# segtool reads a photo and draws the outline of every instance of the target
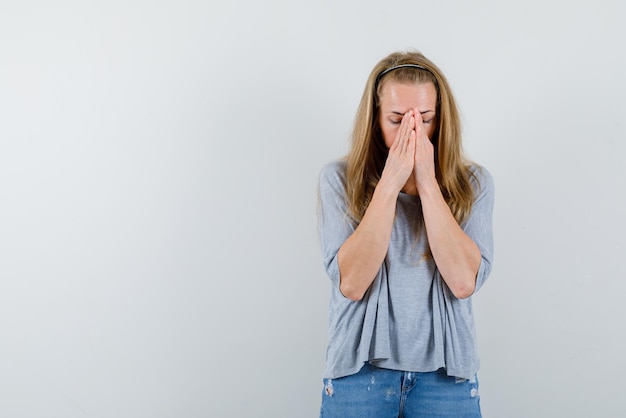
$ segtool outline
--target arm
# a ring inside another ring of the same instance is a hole
[[[356,301],[362,299],[365,293],[375,278],[385,258],[388,248],[395,216],[395,211],[398,194],[409,178],[413,169],[415,149],[415,136],[413,112],[407,112],[404,116],[394,142],[390,149],[381,178],[375,189],[371,200],[360,223],[355,230],[339,249],[338,254],[338,263],[340,274],[340,291],[345,297]]]
[[[380,182],[375,190],[371,201],[359,225],[353,233],[340,248],[338,254],[338,262],[340,274],[340,291],[345,297],[356,301],[362,298],[376,276],[383,262],[387,252],[391,235],[398,193]]]
[[[416,130],[417,134],[415,157],[414,176],[421,202],[428,242],[436,265],[442,277],[454,295],[458,298],[465,298],[473,294],[481,261],[481,253],[477,245],[461,228],[452,214],[442,194],[435,176],[434,161],[434,148],[426,134],[419,112],[416,114]]]
[[[477,275],[481,260],[481,254],[479,248],[474,242],[461,228],[452,214],[442,195],[436,180],[427,184],[418,185],[429,245],[436,265],[442,277],[454,295],[458,298],[465,298],[472,295],[475,288]]]

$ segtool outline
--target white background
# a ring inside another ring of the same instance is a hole
[[[319,168],[346,152],[352,122],[367,76],[376,61],[394,50],[418,49],[440,66],[449,79],[462,111],[466,152],[492,172],[496,185],[495,231],[496,257],[492,276],[474,299],[482,363],[480,378],[484,417],[626,417],[623,388],[626,371],[624,327],[626,282],[624,201],[626,112],[625,5],[619,0],[573,1],[289,1],[0,1],[0,417],[314,417],[318,414],[326,339],[328,281],[323,270],[316,233],[316,187]]]

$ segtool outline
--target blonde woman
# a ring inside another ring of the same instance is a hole
[[[370,73],[356,116],[350,151],[346,158],[328,164],[320,172],[320,237],[324,263],[332,286],[329,310],[329,334],[320,417],[481,417],[477,372],[479,367],[471,296],[482,286],[490,272],[493,252],[492,223],[494,188],[492,179],[487,170],[465,159],[462,152],[460,118],[450,87],[440,69],[419,52],[392,53],[379,62]]]

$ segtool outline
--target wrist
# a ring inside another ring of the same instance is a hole
[[[426,180],[418,181],[416,180],[417,186],[420,196],[427,197],[441,192],[439,185],[435,177],[433,177]]]
[[[392,198],[397,198],[398,194],[400,193],[401,187],[397,187],[393,182],[387,181],[387,179],[383,176],[379,181],[375,188],[374,193],[380,195],[381,197]]]

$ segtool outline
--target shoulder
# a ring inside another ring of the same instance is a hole
[[[338,210],[345,214],[346,210],[346,164],[345,160],[335,160],[323,166],[319,173],[318,197],[322,213],[329,210]]]
[[[471,163],[468,167],[470,176],[470,181],[475,191],[479,194],[487,192],[491,192],[492,193],[495,187],[493,178],[490,172],[485,167],[475,163]]]
[[[345,159],[338,159],[340,160],[335,160],[323,166],[319,174],[320,186],[326,185],[335,186],[344,186],[345,182],[346,172],[346,163]]]

